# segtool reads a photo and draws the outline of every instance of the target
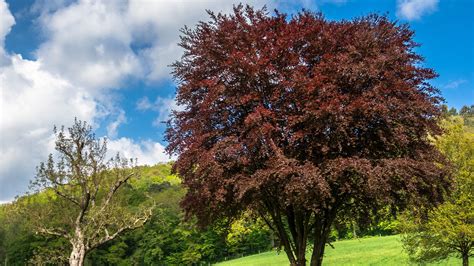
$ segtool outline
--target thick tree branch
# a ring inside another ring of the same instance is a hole
[[[57,228],[53,228],[37,227],[37,233],[39,233],[49,235],[64,237],[68,239],[71,237],[67,234],[67,232],[61,229]]]
[[[89,249],[93,249],[105,243],[114,239],[122,233],[126,231],[135,229],[136,228],[140,227],[148,221],[152,216],[153,208],[155,207],[152,207],[148,209],[141,215],[142,216],[136,217],[131,221],[125,221],[123,225],[114,232],[115,233],[110,234],[106,225],[102,226],[104,227],[98,230],[103,230],[105,234],[104,236],[94,241],[94,240],[91,241],[92,243]]]

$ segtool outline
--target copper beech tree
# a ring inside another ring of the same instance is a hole
[[[183,28],[180,45],[185,50],[182,58],[173,64],[175,77],[178,82],[177,101],[185,110],[174,112],[167,126],[168,153],[179,155],[175,167],[188,191],[182,203],[189,215],[195,215],[204,226],[222,217],[235,217],[244,210],[251,210],[260,215],[277,234],[291,265],[305,265],[306,246],[312,246],[311,265],[321,265],[331,225],[336,217],[350,214],[354,216],[375,211],[382,205],[400,209],[408,203],[435,203],[441,200],[450,180],[444,158],[429,141],[428,136],[441,133],[436,121],[441,111],[439,92],[426,81],[436,76],[435,71],[421,66],[422,58],[414,52],[413,32],[405,25],[399,25],[383,16],[371,15],[350,21],[329,21],[320,14],[302,12],[290,18],[278,12],[271,17],[265,9],[257,10],[250,7],[237,6],[231,15],[210,13],[210,22],[201,22],[194,28]]]

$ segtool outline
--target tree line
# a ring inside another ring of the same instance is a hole
[[[195,217],[186,221],[184,211],[179,205],[186,193],[180,178],[171,171],[172,163],[136,167],[134,171],[140,178],[130,180],[118,193],[121,211],[116,214],[136,213],[136,208],[145,202],[153,206],[152,214],[144,225],[134,230],[129,231],[87,252],[83,262],[87,265],[186,265],[211,263],[276,249],[281,245],[277,236],[257,214],[249,212],[244,213],[236,219],[222,219],[205,228],[199,226]],[[447,157],[454,167],[455,174],[453,191],[444,203],[434,208],[421,209],[416,204],[396,216],[388,205],[377,213],[370,213],[371,217],[337,218],[331,228],[327,242],[360,237],[401,233],[405,249],[414,262],[437,261],[453,255],[462,257],[467,261],[472,252],[474,238],[473,231],[474,151],[474,128],[465,125],[463,116],[448,116],[440,123],[445,133],[432,141],[440,151]],[[17,198],[13,203],[0,205],[0,260],[3,265],[48,264],[66,264],[73,249],[66,236],[46,234],[40,229],[48,225],[57,231],[67,226],[66,220],[74,215],[58,201],[62,198],[56,196],[53,190],[46,190]]]

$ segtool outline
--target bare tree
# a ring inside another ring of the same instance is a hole
[[[66,238],[70,242],[72,249],[69,259],[70,265],[83,265],[86,254],[100,245],[115,238],[124,231],[140,227],[151,217],[153,206],[143,203],[138,206],[126,206],[126,199],[121,196],[119,192],[125,188],[128,181],[139,177],[135,161],[122,158],[117,154],[113,159],[106,158],[107,145],[106,140],[96,139],[91,127],[86,123],[76,119],[73,126],[66,131],[63,126],[60,130],[54,129],[56,140],[55,147],[57,152],[54,157],[51,153],[48,159],[37,167],[37,174],[30,187],[45,194],[46,202],[42,199],[40,204],[31,209],[30,217],[38,233]]]

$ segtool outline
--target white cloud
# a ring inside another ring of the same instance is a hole
[[[141,52],[144,62],[146,62],[149,68],[147,75],[148,80],[158,80],[164,78],[168,78],[171,70],[168,65],[172,63],[177,59],[181,53],[181,48],[177,46],[179,39],[179,29],[186,25],[193,26],[200,20],[204,20],[208,18],[205,10],[222,11],[227,12],[231,11],[232,5],[238,2],[217,0],[195,1],[184,0],[174,1],[163,1],[145,2],[138,0],[130,0],[128,6],[128,19],[138,42],[144,42],[150,45]],[[253,1],[256,6],[263,6],[263,1]]]
[[[45,62],[44,67],[52,71],[59,73],[72,81],[85,87],[98,88],[112,88],[121,86],[123,81],[129,78],[146,78],[149,82],[169,78],[171,70],[168,66],[180,57],[181,49],[176,45],[179,41],[179,29],[185,25],[192,26],[200,20],[208,19],[205,9],[229,12],[238,1],[224,1],[218,0],[196,1],[183,0],[179,1],[146,1],[140,0],[118,1],[98,1],[82,0],[77,3],[72,4],[43,15],[41,21],[48,39],[37,52],[38,58]],[[265,4],[265,0],[255,0],[250,3],[259,8]]]
[[[36,165],[46,157],[53,149],[52,129],[54,125],[69,125],[74,117],[91,122],[96,114],[97,104],[85,90],[75,87],[66,80],[41,69],[41,62],[22,59],[20,55],[10,55],[11,64],[0,68],[0,133],[0,201],[25,191],[29,180],[33,177]]]
[[[150,110],[154,107],[153,106],[148,97],[144,97],[137,101],[136,107],[137,109],[143,111]]]
[[[453,89],[457,88],[461,85],[468,82],[466,81],[468,80],[462,79],[457,79],[459,80],[455,80],[448,83],[443,86],[442,87],[446,89]]]
[[[0,185],[0,200],[10,200],[16,195],[23,193],[27,188],[29,180],[33,177],[36,165],[46,157],[48,153],[53,152],[54,142],[52,131],[54,125],[68,125],[74,117],[85,120],[92,121],[97,113],[98,105],[86,89],[74,85],[65,79],[42,69],[42,62],[22,59],[21,55],[5,53],[4,41],[15,22],[13,17],[4,1],[0,0]]]
[[[125,114],[126,113],[122,110],[120,110],[116,120],[115,120],[107,126],[107,134],[109,138],[116,138],[118,133],[117,131],[120,124],[125,123],[127,120]]]
[[[397,5],[397,16],[409,20],[416,20],[421,18],[421,16],[434,12],[437,8],[439,0],[398,0]]]
[[[144,111],[148,111],[150,110],[155,112],[158,114],[156,118],[153,122],[154,126],[158,127],[170,118],[170,115],[173,110],[180,111],[182,110],[182,106],[177,105],[175,99],[171,97],[157,97],[153,103],[151,103],[148,97],[143,97],[137,102],[136,107],[139,110]]]
[[[122,156],[126,158],[136,158],[139,165],[153,165],[160,162],[165,162],[169,161],[173,159],[168,156],[165,151],[165,147],[161,144],[150,140],[141,141],[137,142],[128,138],[119,138],[119,139],[108,141],[108,150],[109,156],[113,156],[118,153]]]
[[[5,37],[7,36],[15,22],[14,18],[10,12],[7,4],[4,0],[0,0],[0,67],[8,63],[8,58],[5,52],[4,47]]]
[[[0,46],[2,46],[3,48],[5,38],[8,33],[10,32],[11,28],[15,23],[14,17],[13,17],[8,8],[8,7],[7,3],[3,0],[1,0],[0,3]]]
[[[92,89],[107,89],[120,86],[122,81],[129,77],[140,77],[142,71],[139,59],[130,46],[132,42],[132,36],[123,13],[123,5],[121,1],[82,1],[59,9],[52,13],[42,16],[41,21],[48,40],[40,46],[37,55],[40,60],[44,62],[44,68],[53,72],[58,73],[76,84]]]
[[[53,12],[58,9],[62,8],[74,2],[76,0],[35,0],[35,1],[32,5],[29,10],[31,13],[43,15],[48,13]]]

